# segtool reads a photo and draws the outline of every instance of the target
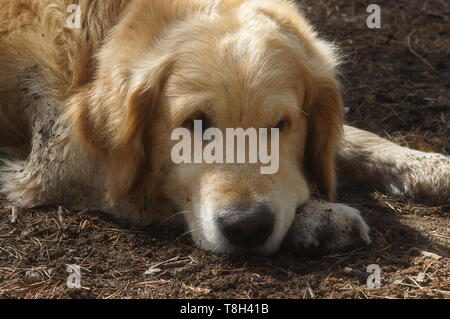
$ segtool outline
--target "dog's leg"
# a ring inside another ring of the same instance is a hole
[[[83,207],[92,201],[97,202],[101,199],[102,181],[98,176],[99,169],[92,158],[78,146],[71,141],[69,125],[59,110],[60,101],[49,94],[44,83],[38,79],[33,81],[27,80],[35,77],[34,68],[28,72],[22,73],[24,88],[24,98],[27,102],[27,108],[26,117],[29,128],[30,142],[30,148],[25,157],[17,157],[10,153],[5,158],[0,160],[0,191],[12,205],[22,208],[28,208],[41,205],[58,204],[67,204]],[[97,198],[93,198],[97,194]]]
[[[5,195],[7,199],[12,205],[23,208],[28,208],[41,205],[53,204],[59,201],[70,203],[75,200],[76,192],[78,185],[74,184],[76,173],[72,158],[75,154],[71,149],[68,139],[64,136],[65,131],[58,122],[56,115],[51,112],[43,115],[35,120],[32,131],[32,145],[30,153],[25,160],[14,157],[7,157],[1,160],[0,167],[0,192]],[[80,197],[85,196],[80,187]],[[80,171],[79,174],[83,174],[86,172]]]
[[[32,131],[31,151],[25,160],[9,157],[0,161],[0,193],[5,196],[10,205],[25,209],[45,205],[62,205],[71,209],[84,209],[101,210],[140,225],[150,224],[156,216],[151,213],[153,207],[145,200],[136,200],[137,194],[132,194],[118,201],[111,200],[106,190],[104,176],[104,167],[101,160],[88,151],[72,138],[70,128],[64,116],[60,114],[55,106],[56,102],[49,99],[42,98],[39,108],[35,108],[36,112],[31,115]]]
[[[314,199],[307,202],[298,210],[287,236],[286,241],[289,246],[294,248],[294,251],[317,254],[322,254],[353,247],[363,244],[370,244],[371,240],[369,236],[369,228],[361,216],[359,211],[344,204],[332,203]]]
[[[338,166],[339,182],[346,184],[352,184],[375,189],[391,194],[402,194],[414,200],[428,203],[439,204],[448,203],[450,199],[450,157],[436,153],[426,153],[399,146],[374,134],[348,126],[344,126],[344,140],[338,152]]]
[[[139,225],[145,225],[151,223],[155,217],[152,213],[152,206],[147,204],[146,200],[136,200],[137,195],[133,194],[118,201],[113,201],[108,195],[105,187],[103,166],[100,160],[85,150],[77,143],[71,140],[69,132],[63,120],[57,118],[52,126],[43,126],[39,129],[33,129],[33,139],[31,152],[26,160],[10,159],[0,160],[0,193],[5,196],[10,205],[25,209],[47,205],[62,205],[67,208],[76,210],[83,209],[100,210]],[[36,123],[45,123],[47,119],[56,118],[41,116],[42,122],[37,119]]]

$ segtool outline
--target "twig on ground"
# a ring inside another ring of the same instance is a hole
[[[152,274],[159,272],[163,270],[171,268],[175,268],[184,266],[192,260],[192,259],[188,257],[186,258],[182,258],[181,261],[179,256],[167,260],[159,263],[158,263],[152,266],[144,273],[145,275]]]
[[[443,257],[439,255],[434,253],[425,251],[415,247],[414,247],[410,249],[410,254],[413,254],[422,256],[426,257],[431,258],[438,261]]]
[[[18,219],[19,209],[17,206],[12,206],[11,209],[11,223],[14,224],[16,223]]]
[[[418,58],[433,71],[435,71],[435,69],[424,57],[419,54],[412,48],[411,43],[411,39],[412,35],[417,31],[415,30],[414,30],[410,32],[410,33],[407,37],[407,45],[410,52]]]

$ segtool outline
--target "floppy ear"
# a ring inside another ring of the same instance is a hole
[[[82,143],[101,156],[105,164],[106,186],[110,196],[115,199],[126,196],[135,185],[143,163],[146,158],[147,133],[152,112],[158,103],[161,90],[168,73],[169,63],[168,59],[161,58],[137,69],[134,75],[132,71],[119,76],[99,73],[94,83],[89,85],[73,97],[70,102],[69,117],[76,135],[80,137]]]
[[[343,123],[343,103],[338,84],[335,78],[335,68],[338,64],[338,56],[333,45],[318,38],[316,33],[302,14],[298,4],[291,2],[281,2],[275,6],[267,6],[264,1],[256,2],[261,12],[278,23],[283,31],[284,36],[291,40],[284,44],[292,54],[295,65],[299,70],[303,88],[303,98],[308,110],[308,128],[304,164],[305,172],[308,176],[312,185],[316,186],[318,190],[329,199],[333,199],[335,192],[335,167],[334,163],[336,146],[341,135]]]
[[[343,126],[343,103],[338,84],[335,79],[324,78],[320,78],[315,80],[315,82],[310,102],[308,118],[308,128],[306,145],[305,164],[305,168],[313,184],[317,187],[318,191],[324,195],[330,200],[334,199],[336,185],[335,174],[335,155],[337,144],[342,134]]]

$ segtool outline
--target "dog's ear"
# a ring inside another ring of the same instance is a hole
[[[95,81],[84,88],[69,101],[69,118],[75,133],[85,145],[103,158],[106,177],[106,186],[111,197],[117,199],[128,195],[135,185],[146,156],[147,141],[151,114],[158,103],[162,87],[169,71],[170,63],[168,58],[153,59],[151,64],[137,68],[140,72],[119,74],[103,74],[99,72]]]
[[[333,199],[335,192],[335,166],[334,162],[336,148],[343,126],[343,104],[338,83],[335,77],[335,68],[338,64],[338,56],[334,46],[327,42],[319,39],[316,34],[302,14],[298,4],[291,2],[283,2],[276,6],[267,6],[264,1],[255,2],[261,12],[278,23],[285,37],[293,41],[286,41],[285,45],[291,53],[294,62],[293,67],[299,69],[302,86],[300,99],[304,99],[304,105],[308,110],[308,131],[304,162],[305,173],[309,178],[312,184],[316,186],[317,190],[329,199]]]
[[[320,78],[314,80],[313,87],[309,93],[311,94],[309,103],[307,141],[306,139],[305,169],[311,180],[312,184],[316,186],[317,190],[324,195],[330,200],[334,199],[336,185],[335,174],[335,154],[337,145],[342,134],[343,126],[343,101],[337,81],[329,78]]]

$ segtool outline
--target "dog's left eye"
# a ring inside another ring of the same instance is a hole
[[[212,123],[210,119],[205,113],[201,112],[199,112],[190,117],[184,122],[183,126],[191,130],[194,130],[195,121],[201,121],[202,123],[202,128],[203,132],[207,129],[212,127]]]

